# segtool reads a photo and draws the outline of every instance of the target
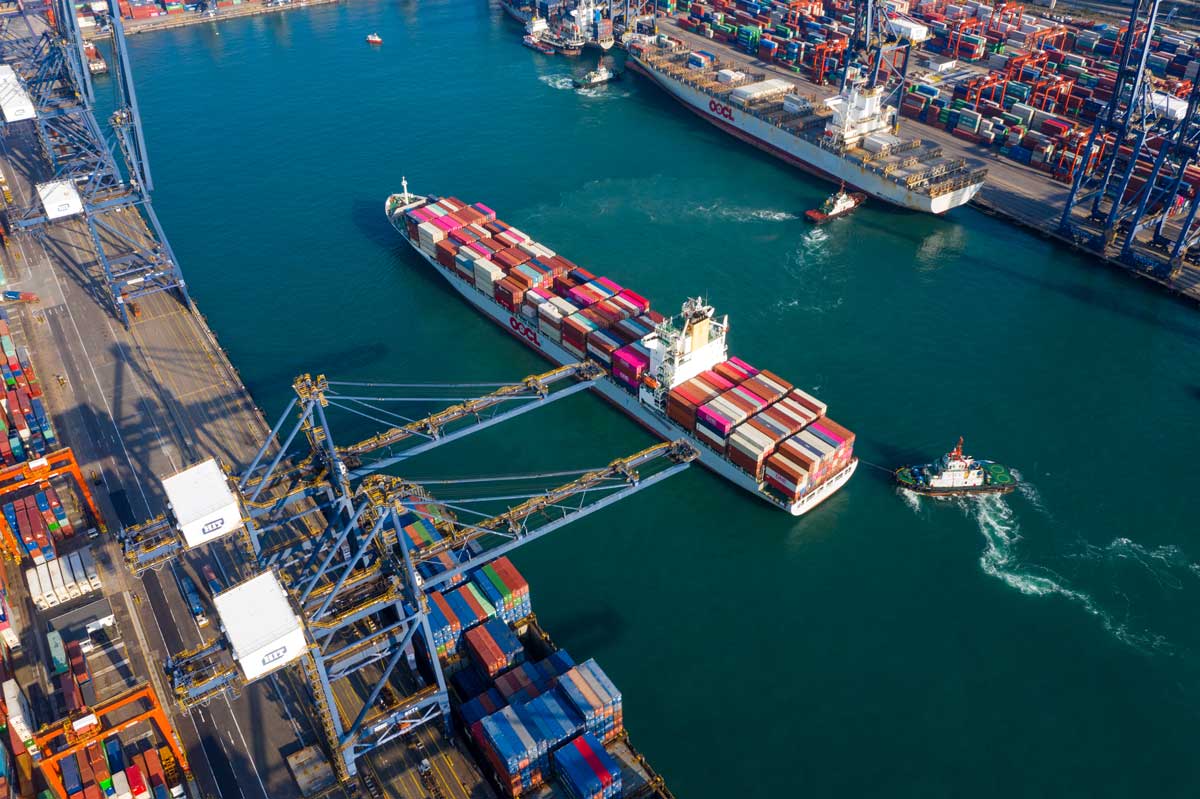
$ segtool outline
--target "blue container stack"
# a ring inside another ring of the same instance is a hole
[[[616,687],[592,658],[564,673],[558,680],[558,689],[572,704],[584,719],[587,730],[606,742],[613,739],[623,731],[622,697]]]
[[[450,656],[456,653],[458,642],[461,636],[461,626],[445,598],[441,593],[436,591],[429,594],[429,621],[434,642],[439,656],[444,657]]]
[[[548,762],[548,746],[539,736],[530,731],[525,721],[514,707],[507,707],[479,721],[472,729],[472,734],[509,789],[509,795],[516,796],[541,784]]]
[[[444,595],[448,604],[460,623],[463,632],[477,626],[495,615],[495,609],[486,600],[480,601],[482,597],[471,583],[467,583]]]
[[[554,770],[567,794],[574,799],[613,799],[622,795],[622,785],[620,767],[616,760],[609,755],[597,739],[589,733],[584,733],[555,752],[552,757]]]
[[[459,711],[465,726],[469,728],[485,717],[491,715],[506,706],[507,702],[497,689],[490,687],[487,691],[459,705]]]
[[[549,750],[553,750],[563,743],[579,734],[583,729],[583,720],[567,700],[555,691],[549,691],[528,702],[518,704],[514,706],[532,728],[537,729]]]

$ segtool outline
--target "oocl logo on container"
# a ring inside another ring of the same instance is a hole
[[[540,348],[540,344],[538,339],[537,330],[528,326],[524,323],[515,317],[510,317],[509,325],[514,332],[536,346]]]
[[[709,107],[710,111],[716,115],[732,121],[733,119],[733,112],[731,108],[714,100],[710,100]]]

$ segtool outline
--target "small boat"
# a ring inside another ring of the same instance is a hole
[[[382,38],[376,33],[372,33],[366,36],[366,43],[374,45],[382,44],[383,42]]]
[[[844,182],[838,192],[828,197],[819,209],[811,209],[805,212],[806,219],[815,224],[822,224],[847,214],[851,212],[866,200],[867,194],[860,192],[846,192]]]
[[[922,494],[952,496],[981,493],[992,494],[1005,494],[1014,490],[1019,483],[1008,468],[996,462],[976,459],[963,455],[963,438],[960,437],[955,448],[936,462],[917,466],[903,466],[894,472],[895,479],[902,488]]]
[[[523,45],[536,51],[546,55],[554,55],[555,51],[554,47],[541,41],[533,36],[528,34],[523,37]]]
[[[577,78],[572,81],[577,88],[582,88],[619,80],[622,74],[608,68],[601,63],[595,69],[590,71],[582,78]]]

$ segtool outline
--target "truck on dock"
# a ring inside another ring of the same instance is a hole
[[[199,593],[193,580],[187,574],[181,574],[179,580],[181,591],[189,610],[198,626],[203,627],[209,623]]]

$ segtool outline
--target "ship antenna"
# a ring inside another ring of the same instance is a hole
[[[410,195],[408,189],[407,181],[405,176],[402,176],[402,180],[403,202],[406,204],[410,202]]]

